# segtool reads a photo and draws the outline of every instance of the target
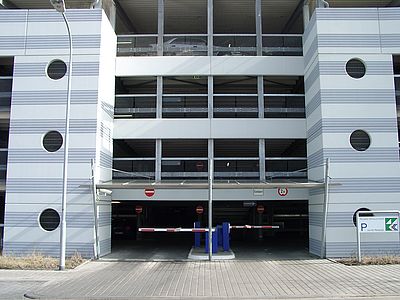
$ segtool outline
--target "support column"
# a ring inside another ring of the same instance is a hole
[[[305,1],[305,4],[303,6],[303,24],[304,30],[305,30],[309,22],[310,16],[310,10],[309,1]]]
[[[208,118],[211,119],[213,118],[213,76],[208,76]],[[210,123],[211,125],[211,120]]]
[[[258,118],[264,118],[265,113],[264,100],[264,87],[263,76],[257,76],[257,85],[258,103]]]
[[[161,173],[162,155],[162,141],[161,139],[157,139],[156,142],[156,153],[155,172],[155,180],[156,182],[160,182],[161,180]]]
[[[213,54],[213,0],[207,0],[207,29],[208,49],[208,56],[212,56]]]
[[[259,163],[260,181],[265,181],[266,179],[265,172],[266,172],[265,153],[265,139],[259,139]]]
[[[256,29],[256,42],[257,52],[257,56],[262,56],[262,15],[261,0],[255,0],[255,9]]]
[[[157,49],[157,54],[158,56],[162,56],[163,54],[163,46],[164,26],[164,0],[158,0],[158,26]]]
[[[157,84],[156,107],[156,117],[157,119],[162,118],[162,108],[163,84],[163,77],[161,76],[157,76]]]

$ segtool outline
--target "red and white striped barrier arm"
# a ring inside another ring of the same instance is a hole
[[[210,230],[207,228],[139,228],[138,231],[141,232],[167,232],[172,233],[185,232],[189,232],[200,233],[207,232]],[[213,231],[215,230],[214,228]]]
[[[232,225],[231,224],[230,229],[279,229],[280,227],[276,225]]]

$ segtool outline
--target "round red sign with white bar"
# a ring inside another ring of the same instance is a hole
[[[278,195],[282,197],[286,196],[288,193],[288,188],[281,188],[283,187],[277,189],[277,191]]]
[[[144,194],[148,197],[150,197],[154,196],[155,192],[155,190],[150,188],[148,188],[144,190]]]

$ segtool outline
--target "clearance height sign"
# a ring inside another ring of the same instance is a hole
[[[360,223],[359,230],[361,232],[399,232],[399,219],[396,217],[359,217],[359,225]]]

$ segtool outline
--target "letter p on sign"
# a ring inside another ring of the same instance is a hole
[[[363,230],[367,228],[367,223],[362,223],[360,224],[361,230],[361,231],[365,231]]]

